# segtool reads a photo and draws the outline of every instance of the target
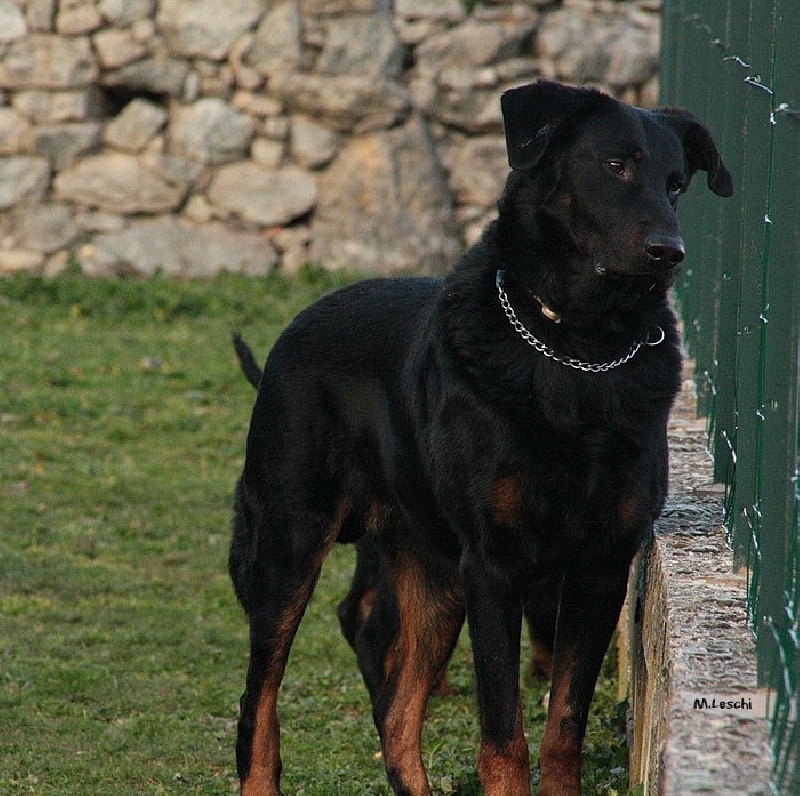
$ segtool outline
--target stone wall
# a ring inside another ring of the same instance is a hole
[[[659,0],[537,0],[472,4],[454,0],[139,0],[0,0],[0,272],[26,269],[55,274],[73,253],[87,272],[101,275],[167,273],[206,275],[222,269],[258,274],[278,265],[289,271],[310,260],[376,272],[441,269],[476,235],[492,212],[507,172],[498,97],[504,89],[542,76],[603,87],[621,98],[646,106],[655,103],[659,23]]]
[[[698,796],[712,794],[742,794],[764,796],[776,793],[770,785],[772,757],[769,746],[770,726],[764,715],[755,711],[751,716],[716,710],[697,710],[693,703],[696,696],[735,700],[758,693],[756,644],[747,619],[747,576],[744,570],[734,571],[723,525],[723,485],[713,483],[713,469],[706,446],[707,419],[698,419],[694,378],[696,362],[686,361],[683,388],[670,415],[668,434],[670,457],[670,493],[652,539],[636,559],[629,580],[628,609],[620,625],[627,628],[631,680],[629,690],[629,781],[632,791],[661,796]]]

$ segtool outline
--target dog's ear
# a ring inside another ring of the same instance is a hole
[[[708,187],[719,196],[728,197],[732,195],[734,190],[732,177],[725,165],[709,131],[690,111],[677,108],[665,108],[655,111],[678,135],[682,142],[689,166],[692,174],[699,170],[706,171]]]
[[[577,122],[609,97],[593,89],[577,88],[548,81],[540,81],[508,90],[501,95],[501,108],[503,116],[509,165],[515,170],[530,169],[539,162],[553,139],[555,133],[568,134],[568,128],[577,128]]]

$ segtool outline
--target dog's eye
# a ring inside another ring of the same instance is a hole
[[[667,187],[667,191],[670,199],[673,203],[677,201],[680,196],[684,193],[686,187],[683,179],[677,176],[674,176],[668,180]]]
[[[626,173],[626,165],[625,161],[616,159],[606,160],[605,164],[606,168],[612,173],[618,176],[624,176]]]

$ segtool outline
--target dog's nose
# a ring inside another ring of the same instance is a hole
[[[683,261],[685,253],[683,240],[679,237],[669,236],[648,236],[645,241],[644,245],[644,249],[648,256],[654,260],[662,263],[675,265]]]

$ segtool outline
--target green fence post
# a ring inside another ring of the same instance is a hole
[[[800,85],[796,67],[797,34],[800,29],[800,7],[795,0],[780,0],[776,5],[774,58],[772,76],[772,154],[768,214],[770,231],[762,330],[763,373],[762,420],[761,533],[762,566],[757,614],[769,617],[759,631],[759,675],[777,691],[779,708],[773,727],[777,756],[776,777],[788,793],[796,793],[800,785],[796,721],[789,720],[789,705],[800,707],[798,683],[798,557],[797,494],[798,451],[798,400],[800,313],[800,220],[797,209],[797,192],[800,179]]]
[[[741,270],[737,267],[740,235],[740,216],[728,208],[719,207],[720,221],[719,233],[722,244],[722,269],[719,287],[719,324],[713,374],[714,410],[710,432],[711,447],[714,452],[714,477],[717,482],[732,484],[736,455],[736,394],[733,388],[736,378],[738,347],[736,343],[739,324],[739,296],[741,288]],[[725,158],[736,185],[735,203],[740,201],[744,168],[744,155],[745,117],[741,107],[742,83],[746,74],[747,32],[748,9],[745,3],[728,0],[726,7],[724,46],[720,89],[724,97],[721,121]],[[746,546],[741,545],[733,551],[742,562]]]

